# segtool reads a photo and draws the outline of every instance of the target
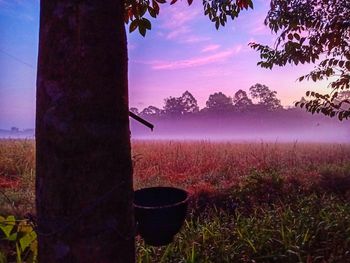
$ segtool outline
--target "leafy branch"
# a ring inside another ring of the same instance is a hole
[[[295,105],[303,108],[312,113],[322,113],[331,117],[337,116],[341,120],[350,118],[350,106],[347,99],[341,99],[343,93],[350,89],[350,7],[346,0],[337,1],[335,0],[311,0],[307,1],[295,0],[288,1],[282,0],[272,0],[270,8],[264,23],[270,28],[273,33],[279,34],[273,47],[256,43],[249,43],[250,47],[258,51],[261,59],[258,63],[261,67],[271,69],[275,66],[284,66],[288,64],[292,64],[296,65],[300,64],[311,63],[316,64],[315,69],[309,73],[298,78],[299,81],[310,80],[315,81],[326,80],[332,80],[328,87],[332,90],[327,94],[321,94],[310,91],[305,94],[311,99],[307,102],[299,102]]]
[[[146,35],[147,30],[151,30],[152,27],[151,22],[146,16],[154,18],[157,18],[160,12],[160,5],[167,3],[166,0],[127,0],[125,3],[125,7],[124,22],[129,25],[129,33],[133,32],[137,29],[142,36]],[[253,8],[253,0],[203,0],[204,14],[209,17],[210,21],[214,23],[217,30],[221,26],[225,26],[229,17],[233,20],[238,17],[239,13],[243,10],[248,10],[249,8]],[[171,0],[170,5],[174,4],[179,0]],[[188,5],[192,4],[194,0],[187,0]]]

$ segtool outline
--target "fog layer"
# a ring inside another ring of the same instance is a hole
[[[131,135],[132,139],[161,140],[171,139],[172,140],[196,140],[229,141],[244,141],[255,142],[255,141],[292,142],[296,141],[307,142],[350,143],[350,121],[346,120],[342,122],[336,119],[332,119],[319,115],[312,115],[308,113],[301,112],[297,114],[287,114],[279,115],[275,112],[268,115],[250,114],[231,116],[220,115],[206,116],[183,116],[175,118],[157,118],[150,116],[144,118],[149,121],[155,126],[154,131],[131,119]]]

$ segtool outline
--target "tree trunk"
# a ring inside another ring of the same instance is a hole
[[[66,0],[41,0],[39,52],[37,86],[36,145],[36,199],[38,226],[39,252],[39,262],[85,262],[119,262],[126,263],[135,261],[132,176],[128,111],[127,64],[126,36],[123,20],[123,0],[82,0],[78,1]]]

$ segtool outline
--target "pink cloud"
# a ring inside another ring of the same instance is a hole
[[[193,22],[196,22],[198,18],[202,16],[202,14],[200,6],[193,6],[188,7],[186,3],[179,2],[172,6],[164,8],[161,14],[161,25],[163,36],[168,40],[175,40],[180,43],[190,44],[195,43],[206,41],[210,39],[210,38],[196,35],[192,32],[194,27]]]
[[[211,40],[212,39],[208,37],[204,37],[195,35],[190,35],[186,34],[188,35],[182,36],[182,38],[178,41],[181,43],[191,43],[189,44],[203,42]]]
[[[170,70],[187,68],[191,68],[205,65],[224,61],[229,58],[237,54],[241,51],[242,47],[241,45],[236,46],[236,47],[229,49],[225,51],[219,52],[212,55],[200,56],[182,60],[168,61],[153,61],[146,64],[148,64],[152,65],[152,69],[157,70]]]
[[[167,40],[168,39],[175,39],[182,35],[190,32],[190,29],[186,26],[182,26],[180,27],[179,27],[170,31],[171,32],[166,35]]]
[[[208,52],[217,50],[219,47],[220,49],[220,45],[215,44],[211,44],[206,46],[200,51],[203,52]]]
[[[162,16],[165,19],[162,19],[162,28],[173,30],[177,29],[177,28],[189,23],[189,22],[193,20],[201,14],[200,9],[196,8],[190,8],[179,5],[176,5],[165,8],[163,11]]]

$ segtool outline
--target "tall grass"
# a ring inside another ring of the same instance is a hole
[[[13,215],[22,216],[27,212],[34,212],[34,190],[35,168],[35,144],[33,140],[0,139],[0,215],[15,214]]]
[[[135,141],[133,145],[134,177],[135,188],[143,187],[147,185],[166,184],[183,187],[192,192],[204,190],[221,190],[233,187],[253,171],[276,171],[283,177],[297,180],[306,185],[312,184],[315,180],[319,180],[322,170],[326,167],[334,166],[335,167],[347,165],[350,161],[350,145],[334,144],[279,143],[214,143],[206,141],[199,142]]]
[[[188,217],[182,230],[175,238],[173,243],[165,247],[157,248],[147,245],[137,236],[137,262],[350,262],[350,145],[342,144],[270,143],[217,143],[207,142],[133,141],[132,154],[134,166],[134,188],[161,185],[171,185],[187,189],[192,194]],[[34,212],[34,141],[0,140],[0,179],[4,181],[16,181],[18,184],[0,184],[0,215],[16,214],[17,218],[21,218],[26,212]]]
[[[311,196],[298,198],[294,204],[276,204],[271,207],[256,207],[250,215],[244,215],[238,210],[234,215],[229,211],[212,208],[210,212],[197,217],[191,216],[187,221],[183,230],[176,238],[174,242],[166,247],[158,248],[149,247],[140,241],[138,248],[138,262],[278,262],[350,262],[350,219],[350,206],[340,202],[335,197],[311,195]]]

